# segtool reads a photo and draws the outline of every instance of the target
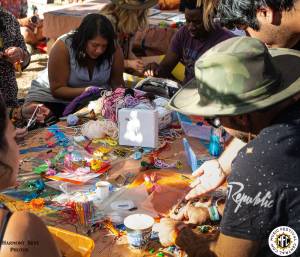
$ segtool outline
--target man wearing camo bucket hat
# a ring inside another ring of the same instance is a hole
[[[188,115],[200,115],[213,120],[220,119],[214,125],[222,124],[226,131],[232,135],[248,142],[246,146],[240,150],[232,166],[232,172],[228,179],[228,193],[223,214],[220,204],[214,204],[207,209],[207,217],[215,221],[222,217],[220,234],[216,242],[212,243],[198,238],[191,229],[181,222],[168,219],[162,219],[159,228],[160,243],[167,245],[174,243],[186,250],[188,256],[218,256],[227,257],[274,256],[284,254],[280,256],[300,256],[297,235],[300,235],[300,196],[298,192],[300,188],[300,107],[299,97],[300,91],[300,52],[287,49],[267,49],[265,45],[256,39],[245,37],[229,39],[217,45],[204,54],[195,64],[195,70],[196,78],[179,91],[171,100],[169,104],[172,109]],[[284,225],[290,228],[280,228],[271,233],[275,229]]]

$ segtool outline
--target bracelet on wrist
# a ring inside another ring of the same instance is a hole
[[[226,172],[224,171],[221,165],[219,160],[217,158],[216,160],[218,164],[218,169],[220,173],[219,174],[220,177],[223,176],[226,178],[227,176]]]
[[[218,221],[220,220],[220,216],[218,212],[217,206],[215,205],[211,205],[213,206],[209,206],[208,209],[209,214],[211,222],[212,221]]]

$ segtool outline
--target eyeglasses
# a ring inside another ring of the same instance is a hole
[[[210,125],[215,128],[220,128],[221,126],[221,122],[219,118],[215,117],[213,118],[205,118],[205,121]]]

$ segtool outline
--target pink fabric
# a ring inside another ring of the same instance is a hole
[[[131,108],[135,106],[140,103],[140,101],[145,93],[141,91],[135,90],[134,91],[134,97],[133,97],[129,95],[124,96],[125,90],[125,88],[117,88],[112,94],[111,96],[107,96],[104,100],[103,103],[102,116],[115,122],[117,121],[117,112],[119,108]]]

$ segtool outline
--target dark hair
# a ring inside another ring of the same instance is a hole
[[[214,18],[216,13],[216,9],[217,1],[219,0],[181,0],[180,4],[180,8],[183,8],[183,12],[185,9],[194,10],[196,9],[201,10],[202,14],[202,20],[204,27],[206,31],[210,31],[214,29],[215,27]]]
[[[179,10],[183,12],[184,12],[185,9],[188,9],[193,10],[199,8],[197,9],[202,9],[202,4],[201,6],[197,6],[197,0],[181,0],[180,3],[180,5]]]
[[[7,111],[4,99],[3,98],[1,92],[0,95],[0,152],[4,151],[6,149],[7,145],[6,137],[7,119]]]
[[[80,66],[84,66],[85,60],[85,53],[87,42],[92,39],[99,35],[104,38],[108,41],[108,45],[106,50],[103,54],[98,57],[97,62],[97,66],[100,66],[104,60],[111,60],[114,53],[116,49],[114,39],[115,41],[115,34],[114,29],[110,21],[104,16],[99,14],[93,13],[94,14],[89,14],[85,17],[80,25],[70,37],[72,41],[71,46],[75,53],[75,58],[79,65]]]
[[[232,29],[236,27],[243,26],[248,26],[256,30],[259,30],[260,26],[258,21],[256,17],[256,13],[259,8],[264,7],[269,7],[275,11],[287,11],[291,10],[294,6],[295,0],[220,0],[218,6],[218,16],[222,25],[228,28]]]

